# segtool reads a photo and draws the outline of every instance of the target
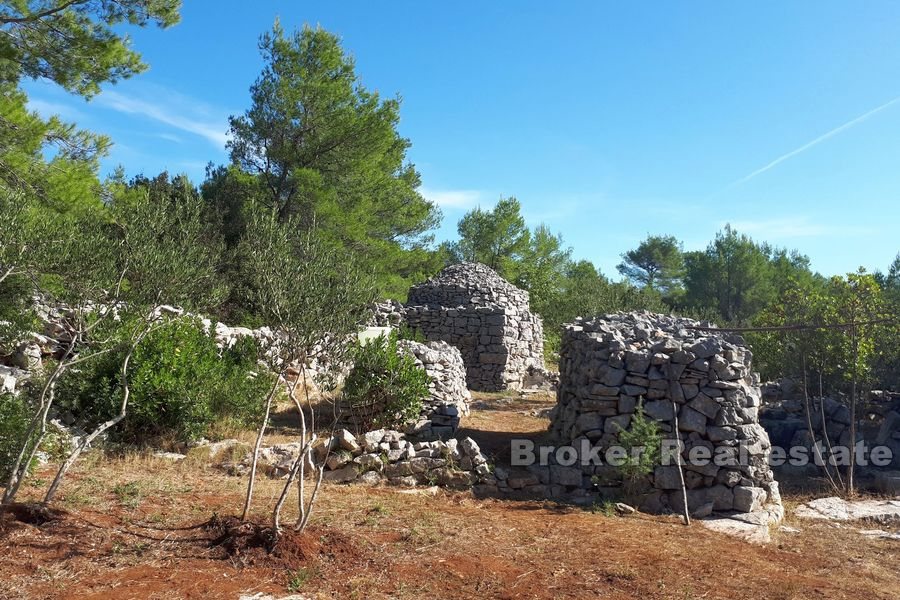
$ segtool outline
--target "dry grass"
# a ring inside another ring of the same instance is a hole
[[[548,502],[478,499],[469,494],[439,490],[409,493],[396,489],[353,486],[325,486],[313,520],[313,534],[323,549],[289,568],[262,560],[225,556],[208,546],[209,535],[194,527],[215,515],[237,514],[247,479],[228,476],[207,462],[203,449],[196,449],[180,464],[138,453],[113,458],[92,452],[76,467],[62,489],[59,506],[70,513],[62,520],[39,526],[6,523],[0,534],[0,598],[236,598],[241,591],[286,594],[290,589],[313,597],[372,598],[472,597],[523,598],[769,598],[781,600],[819,598],[900,598],[900,544],[864,538],[853,528],[787,518],[787,523],[802,530],[795,535],[776,531],[772,545],[756,546],[697,527],[685,528],[676,519],[643,515],[617,517]],[[547,420],[522,414],[549,403],[547,398],[479,397],[486,404],[465,423],[484,445],[512,433],[539,436]],[[262,478],[254,502],[256,518],[263,522],[281,489],[281,482]],[[26,498],[37,498],[49,479],[49,469],[22,489]],[[285,521],[296,519],[296,507],[287,507]],[[789,506],[800,498],[786,497]]]

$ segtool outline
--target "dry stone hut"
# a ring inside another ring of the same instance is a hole
[[[751,353],[739,336],[726,336],[694,328],[702,324],[692,320],[648,313],[628,313],[577,321],[565,327],[561,346],[558,402],[551,414],[551,431],[558,440],[578,446],[583,438],[605,449],[618,444],[620,428],[628,428],[640,401],[647,416],[658,421],[664,438],[673,439],[675,415],[683,444],[684,473],[690,510],[698,517],[717,511],[759,512],[767,505],[780,512],[780,496],[767,460],[770,449],[769,438],[757,419],[761,396],[755,374],[751,373]],[[683,507],[680,477],[675,462],[669,466],[658,465],[648,479],[653,491],[647,495],[648,507],[679,510]],[[582,488],[615,484],[616,469],[609,466],[580,466]],[[705,447],[697,453],[719,459],[710,461],[689,461],[690,453],[695,447]],[[578,476],[566,479],[577,488]]]
[[[420,343],[408,340],[400,340],[399,347],[413,356],[416,364],[424,370],[429,377],[429,395],[424,402],[422,411],[418,420],[409,427],[407,433],[421,439],[447,439],[456,433],[462,416],[468,416],[471,395],[466,386],[465,367],[459,350],[443,341]]]
[[[456,433],[462,417],[468,415],[471,395],[466,386],[465,367],[459,350],[443,341],[421,343],[410,340],[399,340],[398,351],[411,357],[416,365],[428,375],[428,395],[424,398],[420,414],[405,427],[405,433],[418,440],[447,439]],[[341,425],[361,434],[386,410],[383,400],[355,404],[343,400],[339,407]]]
[[[410,289],[408,303],[401,308],[395,305],[387,307],[396,313],[402,313],[403,320],[410,327],[421,332],[428,341],[443,340],[460,350],[466,369],[467,384],[470,389],[482,391],[496,391],[519,388],[529,367],[543,367],[543,332],[540,317],[530,312],[528,293],[513,286],[488,267],[477,263],[464,263],[447,267],[435,277]],[[398,321],[397,316],[387,315],[385,321]]]

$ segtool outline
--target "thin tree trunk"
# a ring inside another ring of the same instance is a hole
[[[305,501],[305,461],[301,469],[301,478],[298,484],[299,501],[301,509],[300,515],[295,526],[295,530],[301,532],[306,528],[319,492],[324,475],[325,465],[331,453],[331,444],[328,444],[325,455],[317,465],[313,462],[316,475],[316,481],[308,502]],[[312,428],[315,429],[315,412],[313,409],[309,395],[309,388],[304,369],[303,375],[304,379],[304,393],[307,405],[311,412],[311,418]],[[329,438],[333,439],[334,433],[334,424],[333,422]],[[309,451],[312,452],[312,446]]]
[[[834,453],[833,446],[827,432],[826,421],[826,417],[824,407],[824,399],[821,370],[819,373],[819,406],[822,432],[826,445],[829,457],[833,457]],[[845,490],[844,482],[838,466],[834,464],[834,478],[829,474],[829,480],[836,491]],[[836,484],[834,480],[835,476],[837,480]],[[827,470],[827,461],[826,463],[826,472]]]
[[[691,522],[690,518],[686,486],[681,461],[681,441],[680,437],[677,412],[678,408],[675,402],[672,400],[673,412],[673,421],[677,444],[679,449],[679,453],[676,462],[678,470],[683,502],[683,518],[685,526],[689,526]]]
[[[70,454],[60,467],[44,498],[44,504],[48,504],[53,501],[65,475],[81,454],[94,440],[106,431],[120,422],[126,417],[130,395],[130,385],[128,379],[128,368],[134,353],[141,342],[153,329],[151,321],[135,339],[123,361],[121,372],[121,379],[123,387],[123,398],[118,415],[100,425],[77,446]]]
[[[77,338],[78,337],[74,335],[63,356],[57,364],[41,391],[39,408],[36,412],[23,438],[22,445],[16,460],[11,470],[4,494],[0,505],[6,505],[12,503],[20,487],[29,466],[33,460],[46,434],[46,425],[49,412],[55,397],[55,385],[58,378],[68,366],[68,360],[74,350]],[[32,446],[30,441],[39,427],[40,431]],[[24,457],[28,454],[27,461]]]
[[[2,284],[5,279],[10,276],[14,273],[14,267],[11,267],[5,271],[1,276],[0,274],[0,284]]]
[[[320,489],[324,474],[324,464],[323,464],[316,467],[317,473],[317,479],[307,506],[304,517],[300,520],[295,528],[296,531],[301,532],[307,527],[309,519]]]
[[[280,518],[280,513],[289,492],[292,483],[298,472],[301,468],[308,446],[304,433],[301,437],[301,450],[298,456],[293,463],[289,472],[288,477],[273,511],[272,520],[275,539],[276,543],[281,533]],[[296,376],[288,392],[289,396],[294,403],[298,410],[302,428],[305,433],[305,420],[302,407],[295,397],[295,392],[299,379]]]
[[[839,490],[828,468],[827,462],[822,455],[816,441],[815,430],[812,424],[811,416],[812,408],[808,392],[808,387],[806,355],[802,354],[801,359],[803,374],[803,391],[805,412],[811,447],[822,466],[823,471],[830,484],[835,491]],[[824,412],[822,425],[825,439],[827,440],[827,431],[824,430]],[[823,403],[821,397],[820,399],[820,407]]]
[[[851,385],[850,414],[850,463],[848,469],[848,483],[847,481],[848,492],[850,496],[855,495],[855,483],[854,479],[855,471],[855,454],[856,432],[857,386],[857,375],[859,355],[859,345],[856,328],[855,326],[851,328],[853,355],[853,371]]]
[[[306,463],[302,462],[300,468],[300,477],[298,481],[298,506],[299,510],[298,523],[305,519],[307,508],[305,499],[306,497]],[[305,366],[306,358],[304,360],[302,372],[304,391],[304,395],[307,405],[312,408],[309,399],[309,390]],[[306,423],[305,414],[301,408],[301,417],[302,439],[305,440],[307,428]],[[314,411],[311,410],[311,418],[314,418]]]
[[[268,422],[273,399],[277,391],[283,371],[276,376],[275,382],[270,390],[266,400],[265,413],[255,443],[252,456],[252,461],[249,480],[241,517],[242,522],[246,520],[249,512],[255,483],[259,452]]]
[[[276,542],[281,532],[280,521],[280,513],[288,495],[293,482],[305,461],[306,455],[311,449],[310,444],[304,443],[298,456],[294,461],[289,472],[288,477],[273,511],[273,526]],[[301,511],[303,507],[301,502]]]

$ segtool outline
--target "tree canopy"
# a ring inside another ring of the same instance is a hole
[[[515,266],[519,262],[530,241],[529,231],[521,214],[521,205],[515,197],[501,197],[495,206],[489,211],[478,207],[466,213],[458,223],[459,240],[450,245],[450,252],[454,262],[479,262],[487,265],[508,279],[515,279]]]
[[[696,309],[712,309],[727,322],[744,322],[774,298],[774,289],[767,249],[757,244],[749,237],[726,226],[707,247],[705,251],[688,252],[685,256],[685,302],[688,307]]]
[[[658,291],[664,294],[672,292],[680,283],[680,279],[683,275],[684,263],[681,245],[674,236],[659,236],[649,235],[646,239],[640,243],[636,249],[630,250],[622,254],[623,262],[616,267],[619,272],[637,285]]]
[[[292,218],[302,228],[316,227],[334,248],[351,253],[381,282],[382,293],[397,293],[384,284],[394,272],[421,275],[422,252],[433,240],[428,233],[440,220],[439,209],[419,193],[420,175],[406,157],[410,142],[398,133],[400,98],[385,98],[365,88],[355,70],[354,60],[342,50],[338,37],[320,28],[305,27],[288,35],[277,22],[272,31],[262,35],[259,46],[266,66],[251,88],[251,106],[243,115],[230,118],[232,139],[227,143],[233,168],[213,170],[204,190],[217,205],[234,213],[237,206],[263,205],[274,211],[282,222]]]
[[[147,69],[137,53],[131,48],[129,38],[114,28],[124,22],[138,27],[153,23],[163,28],[179,22],[180,0],[2,0],[0,7],[0,82],[18,82],[21,77],[50,80],[71,92],[87,97],[98,94],[100,84],[128,78]]]

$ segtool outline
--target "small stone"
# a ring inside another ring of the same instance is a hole
[[[637,510],[635,508],[627,504],[619,502],[614,505],[615,510],[620,514],[626,515],[630,514],[634,514]]]
[[[733,488],[734,496],[734,500],[733,509],[742,512],[754,512],[760,509],[765,501],[767,495],[764,489],[756,487],[737,486]]]
[[[154,457],[175,462],[179,462],[185,459],[186,455],[178,453],[170,452],[165,452],[159,451],[152,453]]]
[[[671,421],[674,417],[674,410],[672,402],[664,400],[646,402],[643,406],[644,413],[650,418],[661,421]]]
[[[360,445],[358,444],[354,435],[345,429],[341,429],[336,435],[340,448],[350,452],[355,452],[360,449]]]
[[[463,455],[472,458],[480,453],[480,449],[477,443],[470,437],[466,437],[459,442],[459,445]]]
[[[363,446],[366,452],[374,452],[380,449],[379,445],[384,437],[385,431],[383,428],[375,431],[368,432],[363,435]]]
[[[551,483],[566,486],[580,486],[582,482],[582,474],[581,470],[573,467],[566,467],[558,465],[552,465],[550,468]]]
[[[677,466],[657,466],[654,471],[654,487],[658,489],[671,490],[681,489],[681,478]]]
[[[346,451],[340,451],[329,454],[325,462],[327,470],[336,470],[348,464],[351,460],[351,455]]]
[[[705,415],[685,405],[679,412],[678,426],[680,430],[688,432],[696,432],[702,435],[706,433],[706,423],[707,419]]]
[[[710,516],[713,512],[714,506],[714,502],[708,502],[703,504],[691,511],[691,515],[695,518],[700,519]]]
[[[368,471],[359,476],[357,480],[358,483],[371,486],[377,485],[381,483],[382,479],[378,472],[373,470],[374,471]]]
[[[360,466],[360,471],[363,472],[374,470],[380,471],[383,468],[384,464],[379,454],[363,454],[352,461]]]
[[[323,481],[335,483],[347,483],[356,479],[358,475],[358,473],[355,466],[351,464],[339,469],[330,471],[325,471],[323,474]]]

